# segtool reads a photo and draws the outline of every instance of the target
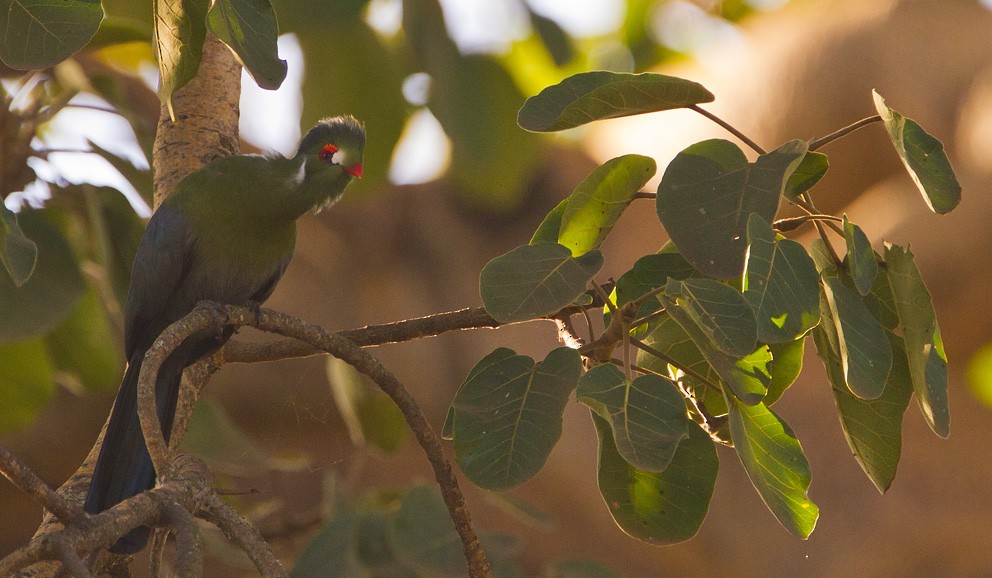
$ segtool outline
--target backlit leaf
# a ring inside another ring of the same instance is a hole
[[[825,174],[829,166],[828,159],[825,154],[814,151],[808,151],[787,181],[783,194],[787,199],[793,199],[811,189]]]
[[[600,491],[613,518],[623,531],[633,537],[650,544],[665,545],[688,540],[696,534],[707,512],[715,483],[719,463],[713,442],[703,430],[694,424],[688,426],[688,438],[683,440],[665,471],[656,473],[640,470],[627,462],[617,450],[609,422],[591,412],[599,437],[598,480]]]
[[[366,377],[349,364],[334,357],[327,357],[326,370],[336,405],[347,427],[352,443],[359,446],[370,446],[383,452],[392,453],[401,448],[408,430],[405,418],[395,402]]]
[[[873,91],[874,102],[897,153],[931,210],[940,214],[944,214],[954,209],[960,201],[961,189],[940,141],[925,131],[919,124],[888,107],[884,99],[877,92]]]
[[[795,341],[768,345],[773,360],[770,365],[771,379],[768,385],[768,392],[763,401],[767,407],[773,405],[795,381],[801,372],[803,365],[805,336]]]
[[[823,279],[823,288],[835,329],[845,380],[851,392],[863,399],[876,399],[881,395],[892,364],[891,348],[885,336],[885,331],[865,305],[860,296],[839,278],[832,277]]]
[[[156,51],[160,72],[159,97],[165,102],[173,121],[176,120],[172,105],[172,95],[190,81],[197,73],[202,57],[202,49],[206,34],[206,25],[205,20],[209,6],[209,0],[154,0],[154,26]]]
[[[681,281],[670,279],[666,286],[665,295],[676,302],[677,306],[690,317],[699,329],[708,337],[711,344],[728,355],[740,357],[751,353],[757,345],[757,324],[750,306],[741,293],[732,287],[711,279],[691,278]]]
[[[848,270],[856,288],[862,296],[866,296],[871,289],[878,271],[878,265],[875,259],[875,254],[867,237],[860,227],[849,221],[845,214],[843,220],[843,226],[847,250],[847,256]]]
[[[634,74],[603,71],[594,71],[574,75],[555,85],[547,87],[537,95],[528,98],[519,112],[517,120],[520,126],[529,131],[546,132],[568,129],[593,121],[685,107],[714,100],[714,96],[698,83],[684,79],[652,73]]]
[[[575,397],[609,422],[613,430],[613,438],[619,452],[629,463],[639,469],[654,472],[663,472],[669,464],[681,440],[686,437],[689,424],[684,399],[673,382],[655,374],[642,375],[631,381],[627,380],[619,368],[612,364],[602,364],[588,371],[580,378]]]
[[[807,539],[814,528],[818,517],[818,508],[806,495],[811,479],[809,464],[799,442],[789,426],[763,404],[748,406],[733,398],[729,400],[730,406],[730,427],[735,449],[752,483],[765,503],[781,524],[798,538]]]

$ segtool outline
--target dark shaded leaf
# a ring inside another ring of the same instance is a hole
[[[887,339],[892,349],[893,364],[881,396],[873,400],[863,400],[852,394],[848,388],[845,381],[833,324],[826,323],[814,330],[813,336],[819,356],[824,360],[845,438],[860,466],[880,492],[884,493],[890,486],[895,476],[901,452],[901,431],[902,419],[913,391],[901,339],[889,333]]]
[[[63,319],[75,306],[86,288],[74,256],[64,237],[44,217],[50,210],[40,210],[24,210],[18,216],[18,221],[25,234],[37,244],[38,258],[34,273],[21,287],[15,287],[11,278],[5,274],[0,275],[0,343],[21,340],[45,334]]]
[[[940,141],[928,133],[914,121],[901,115],[887,106],[884,99],[876,91],[872,92],[876,108],[884,123],[887,131],[898,155],[932,211],[939,214],[948,213],[959,204],[961,196],[961,187],[958,182]]]
[[[868,295],[874,283],[878,270],[878,265],[875,259],[875,254],[865,233],[855,224],[849,221],[846,215],[843,216],[843,225],[847,250],[847,262],[850,275],[858,292],[863,296]]]
[[[892,292],[904,339],[909,370],[917,400],[927,423],[936,434],[945,438],[949,435],[949,412],[947,402],[946,373],[946,361],[930,294],[924,284],[911,252],[895,245],[886,244],[884,257]]]
[[[246,432],[234,423],[223,406],[214,400],[207,398],[198,401],[189,422],[188,430],[182,440],[182,448],[204,458],[212,470],[235,476],[244,477],[257,476],[269,472],[271,461],[258,443]]]
[[[575,259],[569,249],[556,243],[539,243],[534,245],[524,245],[491,260],[483,269],[480,275],[480,293],[487,312],[495,319],[505,323],[531,319],[553,313],[570,304],[584,292],[588,283],[603,265],[603,255],[595,249]]]
[[[84,47],[96,33],[103,17],[103,11],[100,0],[5,0],[0,3],[0,13],[5,15],[3,29],[0,35],[0,59],[11,68],[22,70],[47,68],[65,60]]]
[[[701,331],[708,337],[710,344],[728,355],[741,357],[753,352],[757,344],[757,325],[753,311],[741,293],[732,287],[711,279],[691,278],[683,281],[669,280],[666,286],[665,295],[674,300],[678,307],[687,314]]]
[[[36,244],[25,235],[18,224],[17,215],[12,212],[0,201],[0,258],[15,287],[19,288],[31,277],[36,263],[38,250]]]
[[[761,342],[770,344],[795,341],[819,322],[819,277],[815,265],[803,246],[796,242],[786,239],[777,240],[774,232],[764,219],[752,213],[749,220],[747,231],[749,244],[744,281],[744,297],[754,310],[757,321],[757,336]]]
[[[882,394],[888,374],[892,366],[891,348],[886,338],[884,329],[867,308],[859,295],[838,278],[832,277],[823,279],[823,288],[835,329],[844,376],[850,391],[862,399],[876,399]]]
[[[55,391],[54,377],[44,345],[40,339],[13,343],[0,343],[0,365],[3,369],[0,373],[0,397],[3,401],[0,405],[0,433],[8,433],[26,427],[32,423]]]
[[[287,62],[278,58],[277,38],[279,33],[275,14],[269,0],[215,0],[207,15],[207,25],[210,32],[233,50],[239,60],[255,81],[262,89],[277,89],[285,79],[287,72]]]
[[[299,556],[290,574],[291,578],[311,578],[319,576],[354,576],[361,575],[360,566],[355,558],[353,538],[357,525],[357,516],[342,496],[336,498],[332,516],[317,533]]]
[[[452,404],[454,409],[453,428],[456,458],[466,476],[479,486],[488,489],[505,489],[519,485],[536,474],[542,467],[561,434],[563,410],[583,368],[577,350],[563,347],[551,351],[541,364],[536,364],[532,358],[520,355],[504,357],[501,349],[498,362],[491,355],[481,362],[487,364],[485,368],[473,372],[459,390]]]
[[[574,60],[576,52],[571,37],[554,21],[528,9],[531,23],[554,62],[556,66],[561,67],[566,65]]]
[[[707,512],[715,483],[719,463],[714,445],[708,434],[693,423],[688,427],[688,438],[682,441],[668,467],[662,473],[653,473],[640,470],[629,464],[619,453],[613,439],[612,429],[607,421],[591,412],[599,437],[598,480],[600,491],[613,518],[624,532],[644,542],[661,545],[672,544],[690,539],[696,534]]]
[[[747,244],[747,224],[751,213],[756,213],[768,223],[774,218],[785,183],[806,152],[806,144],[801,141],[790,141],[771,153],[760,156],[755,163],[749,164],[741,149],[727,140],[713,139],[695,144],[680,152],[669,165],[660,183],[656,200],[658,216],[680,253],[701,272],[720,279],[730,279],[742,275]]]
[[[156,53],[160,71],[159,96],[166,105],[173,122],[176,121],[171,99],[173,94],[188,83],[197,73],[202,57],[202,49],[206,34],[206,17],[210,3],[209,0],[154,0],[154,32]]]
[[[460,541],[441,496],[434,490],[424,485],[416,485],[404,496],[398,512],[392,517],[390,527],[390,540],[401,560],[413,566],[427,576],[460,577],[465,575],[466,569]]]
[[[579,184],[570,196],[562,217],[557,242],[571,250],[573,256],[577,257],[599,247],[636,194],[656,172],[656,164],[653,158],[630,154],[612,159],[596,168],[588,177]]]
[[[660,473],[668,466],[681,440],[687,436],[687,431],[690,426],[684,399],[673,382],[659,375],[651,374],[642,375],[631,381],[627,380],[619,368],[612,364],[602,364],[586,372],[579,380],[576,392],[576,398],[609,422],[613,430],[613,438],[618,450],[627,462],[641,470]]]
[[[791,428],[772,411],[763,404],[748,406],[733,398],[728,401],[730,408],[730,427],[735,449],[752,483],[766,505],[784,527],[799,538],[806,539],[814,529],[818,516],[818,508],[806,495],[811,479],[809,464]]]
[[[392,453],[400,449],[405,441],[408,429],[404,416],[393,400],[366,377],[347,363],[333,357],[327,357],[326,370],[336,405],[348,430],[352,443],[358,446],[370,446],[386,453]]]
[[[621,305],[638,299],[650,291],[665,286],[669,277],[678,280],[685,280],[697,272],[677,251],[669,252],[662,251],[658,253],[644,256],[638,259],[632,268],[621,276],[617,281],[615,289],[616,299],[616,304]],[[637,317],[642,317],[660,309],[661,305],[659,299],[647,299],[640,307],[637,313]],[[607,314],[606,324],[609,324],[610,318]]]
[[[45,344],[53,366],[63,374],[71,375],[73,381],[88,391],[108,391],[116,388],[122,375],[124,360],[119,347],[114,345],[120,341],[115,328],[110,324],[95,288],[88,286],[76,306],[50,334],[45,337]],[[68,376],[62,375],[60,381],[66,382]]]
[[[101,147],[92,141],[87,139],[88,146],[91,150],[109,163],[132,185],[142,198],[152,207],[153,202],[153,177],[150,168],[141,169],[137,167],[129,161]]]
[[[546,132],[557,131],[575,127],[592,121],[687,107],[691,105],[714,101],[714,96],[698,83],[680,78],[650,73],[636,74],[595,71],[574,75],[555,85],[549,86],[536,95],[528,98],[519,112],[517,120],[520,126],[529,131]]]
[[[786,182],[783,194],[786,198],[792,200],[812,188],[825,174],[829,167],[828,159],[825,154],[814,151],[808,151]]]

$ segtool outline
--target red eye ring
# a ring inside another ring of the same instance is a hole
[[[324,162],[331,163],[334,155],[339,149],[335,145],[331,144],[326,144],[321,150],[318,154],[319,159]]]

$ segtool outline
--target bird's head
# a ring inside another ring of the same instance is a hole
[[[328,186],[332,201],[343,192],[343,187],[353,179],[361,177],[363,168],[363,153],[366,139],[364,125],[352,116],[339,116],[321,120],[314,127],[310,129],[300,142],[297,157],[303,156],[305,160],[306,179],[316,184]]]

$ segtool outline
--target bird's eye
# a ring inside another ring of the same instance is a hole
[[[334,155],[338,152],[338,148],[332,144],[326,144],[321,150],[318,154],[320,160],[326,163],[334,163]]]

